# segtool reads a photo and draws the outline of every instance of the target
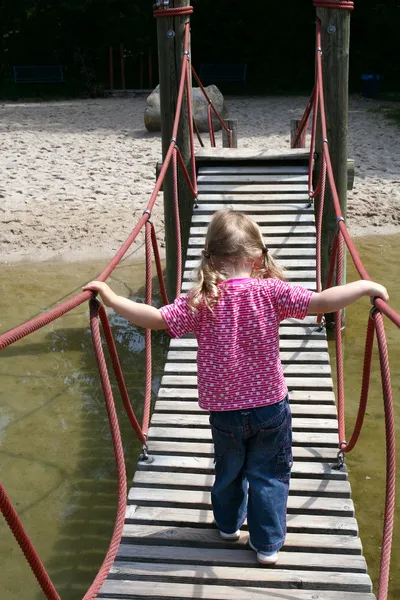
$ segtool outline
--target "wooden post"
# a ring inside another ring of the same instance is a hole
[[[301,136],[296,146],[294,144],[299,126],[301,121],[300,119],[292,119],[290,122],[290,136],[291,134],[290,143],[290,147],[293,148],[305,148],[306,142],[306,132],[304,132]]]
[[[120,57],[121,73],[121,77],[122,89],[124,90],[126,89],[125,74],[124,55],[124,48],[123,43],[120,43]]]
[[[228,119],[224,121],[226,125],[232,132],[232,148],[238,148],[238,137],[237,133],[238,121],[237,119]],[[228,133],[222,128],[222,137],[223,147],[230,148],[230,137]]]
[[[162,155],[164,160],[170,144],[175,113],[184,48],[184,42],[185,24],[188,20],[188,15],[180,17],[157,18],[158,51],[162,140]],[[173,201],[172,171],[170,167],[164,182],[164,212],[167,270],[167,287],[168,297],[172,300],[175,296],[177,255]],[[182,244],[182,255],[184,256],[188,240],[193,202],[186,181],[178,168],[179,209],[180,213]],[[177,140],[177,144],[182,154],[184,162],[189,167],[190,157],[189,130],[188,121],[188,109],[185,95]],[[190,0],[170,0],[169,8],[182,8],[190,5]]]
[[[346,218],[347,198],[347,177],[348,137],[348,86],[349,64],[350,26],[350,10],[341,9],[317,8],[317,15],[321,21],[322,41],[321,39],[325,102],[327,121],[327,135],[334,176],[340,201],[343,217]],[[334,210],[329,184],[327,182],[322,230],[322,285],[326,284],[333,241],[337,228],[337,222]],[[318,164],[320,161],[322,149],[321,128],[319,123],[317,131],[316,149]],[[328,318],[328,323],[332,323],[331,314]],[[319,167],[317,163],[316,176],[319,172]]]
[[[113,49],[111,45],[109,47],[109,76],[110,90],[113,90],[114,88],[114,84],[113,65]]]

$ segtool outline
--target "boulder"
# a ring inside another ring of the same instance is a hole
[[[160,101],[159,84],[147,99],[147,106],[144,115],[144,121],[146,129],[150,132],[161,131]],[[208,103],[203,94],[200,88],[192,88],[192,95],[193,115],[197,126],[200,132],[208,132]],[[225,118],[226,113],[223,95],[215,85],[211,85],[205,88],[210,99],[221,117]],[[213,120],[215,132],[221,130],[221,125],[219,121],[213,113]]]

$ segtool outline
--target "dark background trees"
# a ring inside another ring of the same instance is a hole
[[[115,47],[116,88],[119,84],[119,43],[124,42],[127,80],[127,87],[139,87],[138,56],[144,52],[147,71],[147,55],[150,50],[154,63],[154,82],[157,81],[156,25],[152,15],[152,0],[0,0],[0,87],[3,97],[12,93],[12,66],[19,65],[63,64],[66,84],[58,89],[60,94],[87,95],[101,94],[103,89],[108,87],[108,48],[111,43]],[[245,62],[248,66],[248,91],[264,93],[308,91],[312,85],[313,75],[315,12],[311,0],[288,0],[279,4],[268,0],[253,0],[247,3],[237,0],[193,0],[195,12],[192,18],[192,44],[193,62],[198,68],[201,62]],[[356,8],[352,15],[351,62],[351,89],[356,92],[360,87],[360,76],[364,73],[380,73],[386,90],[395,91],[400,90],[400,0],[355,0]]]

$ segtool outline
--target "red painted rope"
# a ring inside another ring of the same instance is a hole
[[[179,8],[162,8],[157,5],[153,5],[154,10],[153,15],[157,18],[175,17],[189,15],[193,13],[194,9],[192,6],[185,7]]]
[[[47,573],[45,568],[39,557],[14,508],[2,484],[0,482],[0,509],[8,525],[27,560],[31,569],[35,576],[45,595],[48,600],[61,600]]]
[[[301,119],[293,144],[292,148],[297,148],[300,141],[303,135],[305,136],[306,134],[309,121],[310,114],[314,104],[315,96],[315,87],[311,94],[309,101]]]
[[[113,396],[102,345],[98,315],[100,305],[98,301],[92,299],[90,302],[90,324],[92,333],[93,345],[102,385],[111,432],[117,471],[118,489],[118,497],[117,510],[113,533],[106,556],[98,573],[89,589],[82,600],[92,600],[96,597],[111,568],[116,556],[121,540],[125,517],[126,507],[127,488],[124,455],[119,426]]]
[[[194,128],[194,129],[196,133],[197,138],[202,148],[203,146],[204,148],[204,143],[201,137],[200,132],[197,125],[195,120],[193,120]]]
[[[354,2],[351,0],[314,0],[314,7],[319,8],[343,9],[352,10],[354,9]]]
[[[189,132],[190,146],[190,155],[192,171],[192,176],[193,186],[197,191],[197,182],[196,163],[195,159],[194,136],[194,126],[192,98],[192,90],[190,72],[190,62],[189,55],[187,55],[186,77],[186,91],[187,95],[188,115]],[[196,190],[195,197],[198,195]]]
[[[337,311],[335,314],[335,338],[337,382],[337,395],[338,417],[340,437],[339,443],[345,439],[344,406],[345,399],[344,390],[344,372],[343,357],[342,334],[342,311]],[[336,267],[336,286],[340,286],[343,284],[344,264],[344,243],[343,238],[339,233],[338,238],[337,260]]]
[[[222,128],[228,133],[230,131],[226,124],[216,109],[208,95],[198,75],[193,66],[190,68],[192,69],[192,73],[196,81],[207,101],[211,107],[215,115],[221,124]]]
[[[177,247],[176,283],[176,298],[180,295],[182,276],[182,263],[181,240],[180,218],[179,209],[178,182],[178,149],[175,148],[172,164],[173,197],[174,199],[175,231]]]
[[[145,329],[145,385],[144,404],[142,430],[145,436],[147,436],[149,427],[151,404],[152,380],[152,333],[151,329]],[[151,232],[151,223],[146,224],[145,238],[146,260],[146,288],[145,303],[151,306],[152,302],[152,255]]]
[[[388,354],[386,339],[382,315],[377,311],[374,315],[377,337],[379,354],[384,405],[386,440],[386,491],[383,534],[382,541],[378,595],[377,600],[386,600],[388,595],[391,552],[394,524],[395,502],[396,466],[396,440],[394,414]]]
[[[190,178],[190,176],[187,169],[185,164],[181,153],[179,148],[177,147],[176,146],[177,156],[178,160],[187,183],[191,193],[193,196],[193,198],[197,198],[198,193],[196,189],[194,187]]]
[[[210,139],[211,147],[216,147],[215,135],[214,131],[214,127],[212,115],[212,109],[210,103],[208,106],[208,122]]]
[[[142,432],[139,424],[135,416],[130,400],[123,374],[118,355],[111,328],[107,314],[103,305],[101,305],[99,309],[99,315],[108,349],[110,355],[115,376],[127,416],[139,440],[143,443],[147,440],[146,439]]]
[[[345,431],[339,431],[339,437],[340,447],[342,451],[347,453],[352,451],[356,445],[360,435],[363,425],[366,412],[369,390],[371,370],[372,356],[374,342],[375,324],[374,319],[369,315],[367,329],[363,369],[362,383],[359,406],[355,426],[351,437],[349,443],[343,444],[345,440]]]
[[[164,306],[165,305],[169,304],[163,274],[161,260],[157,240],[155,229],[153,223],[151,225],[151,238],[153,249],[154,258],[159,281],[160,291]]]

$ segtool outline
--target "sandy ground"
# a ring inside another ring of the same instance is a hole
[[[146,98],[134,98],[7,104],[0,105],[0,260],[5,261],[59,258],[66,260],[113,255],[143,213],[155,181],[155,165],[161,154],[160,135],[146,132],[143,122]],[[400,232],[400,176],[399,129],[381,114],[368,109],[379,107],[379,102],[352,96],[350,103],[349,128],[349,156],[356,160],[356,177],[354,190],[348,194],[348,223],[354,235]],[[230,116],[239,120],[239,146],[249,148],[285,149],[289,147],[289,119],[300,117],[307,101],[307,97],[228,97],[227,104]],[[161,240],[163,232],[163,211],[161,194],[154,212],[155,225]],[[132,250],[137,257],[143,254],[143,240],[140,236]]]

